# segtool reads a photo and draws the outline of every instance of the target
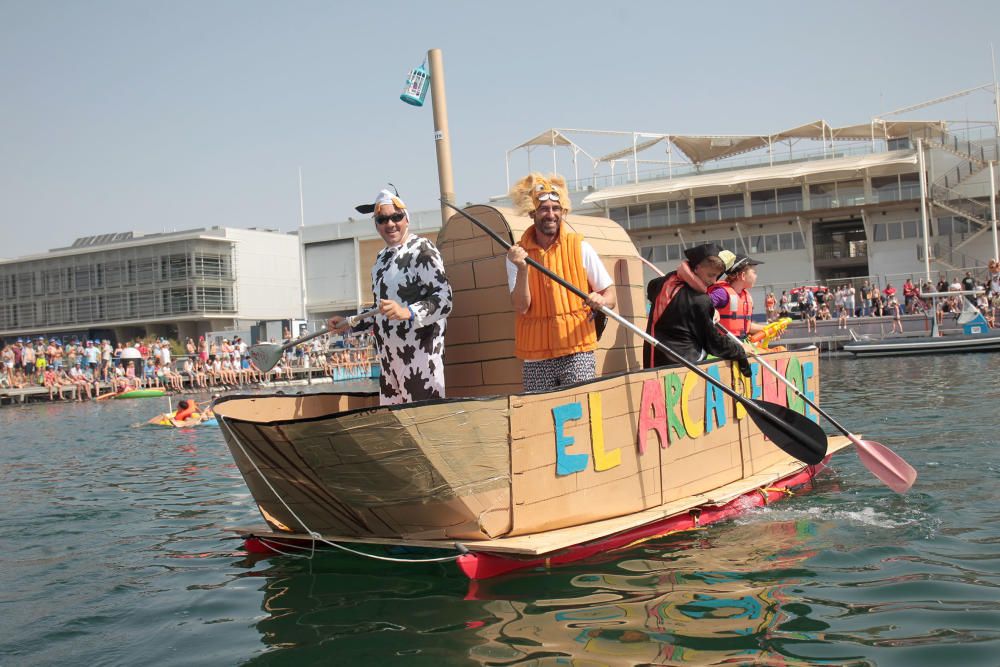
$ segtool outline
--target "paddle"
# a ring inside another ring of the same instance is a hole
[[[900,494],[906,493],[914,483],[917,476],[916,470],[889,448],[877,442],[863,440],[854,435],[811,400],[790,381],[764,360],[757,353],[752,352],[753,357],[778,379],[791,389],[819,414],[844,435],[856,446],[858,455],[864,465],[880,480],[892,490]],[[718,327],[736,342],[741,342],[734,334],[717,323]]]
[[[327,327],[322,327],[318,331],[310,333],[283,344],[275,343],[262,343],[252,346],[249,351],[250,358],[260,371],[266,372],[271,370],[281,358],[283,352],[297,345],[328,333]],[[358,322],[379,312],[376,307],[352,316],[345,318],[350,327],[356,326]]]
[[[112,390],[105,394],[97,396],[95,400],[100,401],[109,399],[120,395],[129,389],[127,386],[125,389],[117,390],[113,389],[114,384],[112,383]]]
[[[817,424],[803,415],[779,405],[747,398],[713,378],[698,366],[677,354],[667,346],[608,308],[600,307],[600,311],[637,335],[650,344],[659,348],[707,382],[713,384],[746,408],[748,413],[766,437],[788,454],[805,463],[812,465],[819,463],[825,458],[827,447],[827,436]],[[585,301],[590,297],[557,275],[528,257],[528,264]],[[509,250],[511,245],[478,220],[453,204],[442,199],[442,203],[460,214],[485,232],[500,245]]]

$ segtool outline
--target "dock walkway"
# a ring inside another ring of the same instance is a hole
[[[337,378],[331,378],[321,367],[292,367],[292,379],[273,379],[265,383],[251,383],[240,385],[236,388],[249,387],[277,387],[301,385],[306,384],[343,381],[359,379],[369,379],[371,375],[346,374],[345,369],[337,369]],[[0,405],[11,405],[39,401],[49,401],[49,388],[33,385],[21,388],[0,388]],[[188,393],[200,393],[232,390],[233,387],[221,385],[210,385],[206,388],[192,386],[190,377],[184,376],[182,382]],[[54,392],[55,400],[78,400],[79,385],[63,385]],[[112,391],[111,382],[98,382],[95,387],[102,396]]]

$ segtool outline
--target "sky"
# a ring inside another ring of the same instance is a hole
[[[880,113],[993,81],[990,43],[1000,50],[1000,2],[703,2],[391,2],[129,1],[0,0],[0,257],[18,257],[69,245],[78,237],[125,231],[148,233],[214,226],[261,227],[292,231],[300,224],[299,168],[302,172],[305,225],[343,221],[391,181],[411,209],[434,209],[439,195],[431,107],[415,108],[399,101],[407,73],[434,47],[443,53],[457,202],[481,202],[506,191],[505,151],[551,127],[699,134],[755,134],[773,132],[822,118],[834,125],[863,123]],[[992,97],[980,93],[964,98],[948,112],[991,118]],[[520,155],[512,164],[515,177],[528,169]]]

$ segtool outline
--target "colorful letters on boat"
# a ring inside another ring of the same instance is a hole
[[[671,373],[661,378],[652,378],[644,381],[641,394],[636,446],[641,457],[650,444],[657,442],[662,449],[684,438],[697,438],[716,429],[725,427],[729,420],[741,420],[747,418],[745,406],[731,399],[716,385],[706,382],[693,372]],[[576,438],[567,434],[569,423],[584,418],[583,406],[578,400],[551,408],[555,425],[556,471],[559,476],[579,473],[591,466],[598,472],[612,469],[621,463],[621,448],[609,448],[604,439],[601,392],[589,392],[587,396],[591,442],[591,452],[572,451]],[[748,398],[776,403],[802,413],[817,422],[818,417],[803,400],[769,373],[763,372],[760,364],[751,362],[751,378],[744,378],[733,364],[734,389]],[[784,376],[811,400],[815,400],[815,393],[809,386],[816,373],[812,362],[800,363],[796,356],[776,361],[775,366]],[[714,379],[721,382],[720,365],[706,366],[705,371]],[[702,411],[692,411],[691,406],[700,398],[705,399]]]

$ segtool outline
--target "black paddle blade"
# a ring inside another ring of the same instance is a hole
[[[806,464],[813,465],[817,464],[825,458],[828,446],[827,435],[817,423],[795,411],[775,403],[748,399],[747,411],[765,436],[785,452]]]

